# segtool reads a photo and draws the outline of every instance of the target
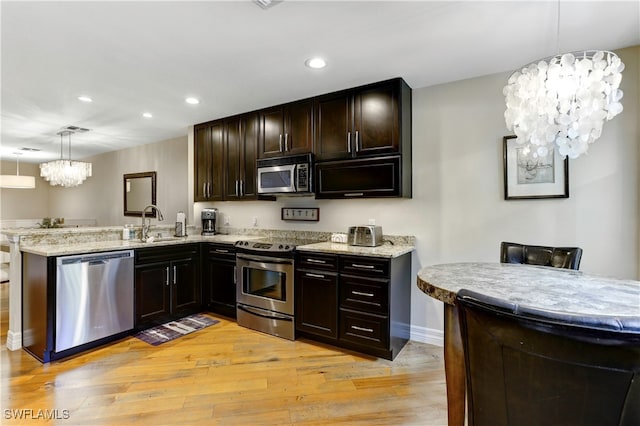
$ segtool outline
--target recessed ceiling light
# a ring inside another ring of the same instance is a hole
[[[93,101],[92,98],[91,98],[87,96],[78,96],[77,99],[83,102],[85,102],[89,103]]]
[[[151,118],[154,116],[151,113],[147,112],[146,112],[141,115],[145,118]]]
[[[185,99],[185,102],[190,104],[195,105],[200,103],[199,99],[198,99],[194,97],[189,97]]]
[[[320,69],[325,67],[327,62],[323,59],[319,57],[314,57],[316,58],[310,58],[305,61],[305,65],[310,68],[316,69]]]

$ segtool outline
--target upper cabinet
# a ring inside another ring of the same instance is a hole
[[[312,151],[313,143],[313,99],[308,99],[269,108],[259,111],[259,147],[258,158],[280,157],[290,155],[304,154]]]
[[[257,194],[256,167],[256,156],[258,129],[258,113],[249,113],[227,119],[224,126],[225,140],[224,160],[225,160],[224,200],[256,199]]]
[[[337,92],[317,97],[315,101],[315,146],[314,150],[317,161],[348,159],[401,153],[405,142],[403,132],[408,131],[410,136],[410,89],[402,79],[394,79],[349,90]],[[406,96],[409,100],[409,110],[405,112],[406,106]],[[409,123],[408,129],[403,120]]]
[[[194,133],[194,201],[207,201],[222,200],[223,194],[223,120],[206,123],[195,126]]]

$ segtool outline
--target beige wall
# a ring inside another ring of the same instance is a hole
[[[49,217],[49,189],[50,185],[46,181],[39,177],[40,170],[38,164],[31,164],[20,161],[20,175],[31,176],[36,176],[36,187],[33,189],[10,189],[4,188],[0,189],[0,220],[26,219],[37,219],[45,217]],[[7,174],[12,175],[16,174],[16,161],[0,161],[0,174]]]
[[[15,218],[45,208],[49,216],[74,218],[95,217],[100,225],[129,224],[134,220],[123,216],[122,174],[156,170],[158,174],[158,203],[165,216],[165,223],[172,223],[178,210],[188,211],[196,224],[201,207],[214,206],[236,227],[251,227],[255,216],[259,228],[329,231],[345,231],[349,225],[366,223],[370,217],[388,234],[416,235],[418,249],[413,253],[412,314],[412,337],[420,340],[437,341],[442,335],[442,305],[421,293],[414,284],[417,271],[424,266],[445,262],[474,261],[494,261],[498,259],[500,241],[507,240],[534,244],[577,245],[585,249],[581,269],[587,272],[625,278],[639,278],[640,243],[640,188],[640,128],[640,46],[618,51],[626,66],[622,83],[624,112],[605,125],[603,135],[590,149],[588,155],[570,162],[570,199],[504,201],[503,193],[502,137],[507,134],[503,117],[505,107],[502,91],[509,73],[504,73],[425,88],[413,88],[413,198],[373,200],[315,200],[311,198],[282,198],[275,202],[247,202],[193,203],[192,187],[193,183],[192,135],[92,157],[94,177],[78,188],[52,188],[41,193],[23,190],[10,202],[5,203],[15,190],[2,190],[2,214]],[[282,222],[279,209],[285,206],[318,206],[321,210],[319,223]],[[36,206],[25,212],[17,209],[24,205]]]

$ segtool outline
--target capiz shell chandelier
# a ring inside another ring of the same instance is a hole
[[[622,79],[623,63],[615,53],[602,51],[584,51],[579,53],[567,53],[531,64],[512,74],[503,90],[506,103],[505,120],[508,129],[513,131],[517,137],[516,142],[525,146],[522,153],[537,157],[544,157],[557,145],[560,155],[574,159],[587,152],[589,145],[600,137],[604,122],[610,120],[624,110],[620,101],[624,94],[619,88]]]
[[[64,130],[57,133],[61,138],[61,152],[60,159],[41,164],[40,165],[41,176],[53,186],[59,185],[65,187],[74,187],[83,183],[86,179],[92,175],[92,164],[85,162],[71,160],[71,134],[75,132],[69,130]],[[69,156],[68,160],[64,160],[62,155],[63,143],[62,139],[64,135],[68,135],[69,151]]]

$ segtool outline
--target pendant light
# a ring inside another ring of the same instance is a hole
[[[31,189],[35,188],[35,176],[29,176],[19,175],[19,156],[23,154],[15,151],[17,165],[16,166],[16,175],[0,175],[0,188],[25,189]]]
[[[624,110],[620,101],[624,94],[619,88],[621,82],[624,65],[618,56],[613,52],[588,50],[561,54],[528,65],[512,74],[503,90],[506,103],[505,119],[507,128],[515,133],[517,137],[516,142],[522,146],[522,154],[534,157],[546,157],[556,146],[561,156],[574,159],[587,152],[590,145],[601,136],[604,122],[610,120]],[[558,0],[557,39],[559,52],[560,15],[560,3]]]
[[[57,133],[61,139],[61,152],[59,160],[51,161],[46,163],[40,164],[41,176],[53,186],[59,185],[65,187],[73,187],[82,184],[86,179],[92,175],[92,164],[85,162],[71,160],[71,135],[75,132],[71,130],[63,130]],[[68,160],[63,160],[63,136],[68,136],[69,156]]]

